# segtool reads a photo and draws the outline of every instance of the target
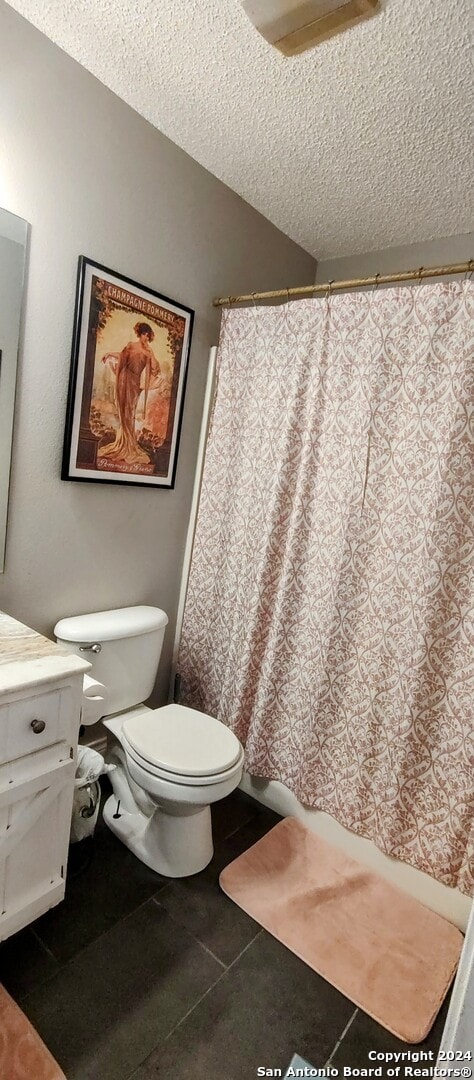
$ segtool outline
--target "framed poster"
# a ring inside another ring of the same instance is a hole
[[[194,314],[192,310],[81,255],[79,260],[71,366],[61,479],[174,488],[175,476],[189,352]]]

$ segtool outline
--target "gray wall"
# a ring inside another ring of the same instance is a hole
[[[315,261],[143,119],[6,5],[0,4],[0,37],[3,43],[1,118],[3,153],[0,204],[31,223],[28,282],[15,421],[5,576],[0,577],[0,608],[48,635],[58,617],[141,602],[162,606],[171,617],[161,669],[158,700],[165,694],[210,345],[218,341],[219,314],[211,305],[212,297],[314,281]],[[77,260],[81,253],[195,309],[196,313],[175,490],[171,491],[64,482],[59,479],[70,356]]]
[[[436,266],[468,261],[474,258],[474,233],[434,240],[351,256],[318,262],[315,282],[323,282],[360,277],[369,277],[377,274],[396,273],[414,268]]]

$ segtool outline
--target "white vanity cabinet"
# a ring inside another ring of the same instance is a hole
[[[6,616],[0,614],[0,940],[7,938],[60,901],[64,897],[78,736],[83,698],[83,674],[90,668],[89,664]]]

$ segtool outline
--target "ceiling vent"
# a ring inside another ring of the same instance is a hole
[[[243,7],[252,23],[267,41],[287,56],[298,54],[347,29],[375,14],[379,5],[379,0],[302,0],[242,0]]]

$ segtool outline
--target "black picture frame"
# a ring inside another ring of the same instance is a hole
[[[83,482],[128,484],[173,489],[175,481],[194,314],[192,309],[85,256],[80,256],[78,263],[75,312],[61,479]]]

